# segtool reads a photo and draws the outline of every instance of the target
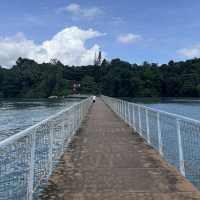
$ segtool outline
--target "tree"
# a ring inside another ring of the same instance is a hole
[[[198,97],[200,97],[200,85],[199,83],[196,87],[196,89]]]
[[[96,82],[95,82],[93,77],[87,75],[82,79],[81,84],[81,92],[87,94],[94,94],[98,93],[98,90]]]
[[[197,58],[185,61],[177,62],[171,61],[167,64],[159,66],[157,64],[145,62],[141,65],[135,64],[131,64],[118,58],[114,59],[110,62],[104,59],[101,66],[87,65],[89,66],[72,66],[74,67],[64,66],[62,63],[55,59],[49,63],[37,64],[34,60],[19,58],[14,66],[10,69],[5,69],[0,66],[0,97],[29,97],[33,98],[48,97],[52,95],[61,96],[66,96],[73,89],[69,82],[81,82],[81,92],[91,94],[103,93],[109,96],[122,97],[136,97],[155,96],[172,97],[176,96],[195,97],[200,97],[200,59]]]

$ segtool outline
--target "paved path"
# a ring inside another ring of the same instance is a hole
[[[171,167],[168,166],[165,162],[160,159],[158,154],[151,148],[147,146],[144,142],[137,134],[133,134],[131,129],[121,120],[99,99],[97,99],[81,129],[75,138],[70,149],[66,151],[58,167],[50,178],[48,185],[41,197],[42,200],[49,200],[53,199],[60,200],[195,200],[200,199],[200,195],[193,186],[189,183]]]

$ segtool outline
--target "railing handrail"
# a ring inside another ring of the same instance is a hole
[[[108,97],[114,99],[118,101],[123,101],[133,104],[137,106],[139,106],[151,111],[156,112],[160,112],[158,113],[169,115],[174,117],[177,118],[184,120],[189,121],[200,124],[200,120],[194,119],[195,118],[191,118],[184,116],[183,116],[179,114],[172,113],[158,109],[149,107],[144,105],[140,103],[136,103],[125,100],[115,98],[111,97]]]
[[[51,120],[68,111],[73,108],[73,107],[78,105],[88,100],[91,97],[87,97],[89,98],[83,100],[79,102],[77,102],[70,106],[54,114],[39,122],[34,125],[33,125],[29,127],[24,130],[20,131],[20,132],[8,137],[9,138],[3,139],[5,140],[0,141],[0,148],[2,148],[2,147],[14,142],[15,141],[29,133],[30,131],[35,129],[42,125],[43,124]]]

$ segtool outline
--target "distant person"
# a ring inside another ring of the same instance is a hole
[[[91,99],[93,99],[93,103],[95,103],[96,99],[96,96],[92,96],[94,97]]]

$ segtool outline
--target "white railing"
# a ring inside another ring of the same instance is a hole
[[[58,163],[60,158],[62,155],[65,148],[69,143],[72,137],[76,132],[80,126],[82,121],[87,113],[92,101],[90,96],[89,98],[73,105],[70,107],[29,128],[1,142],[0,143],[0,200],[31,200],[36,198],[36,196],[41,189],[42,185],[46,183],[53,170]]]
[[[110,97],[102,96],[102,98],[106,104],[110,106],[112,110],[140,135],[142,137],[146,140],[147,143],[159,151],[160,155],[179,170],[181,174],[189,179],[194,185],[200,189],[200,121],[192,119],[178,115],[169,113],[154,109],[138,104],[133,103]]]

